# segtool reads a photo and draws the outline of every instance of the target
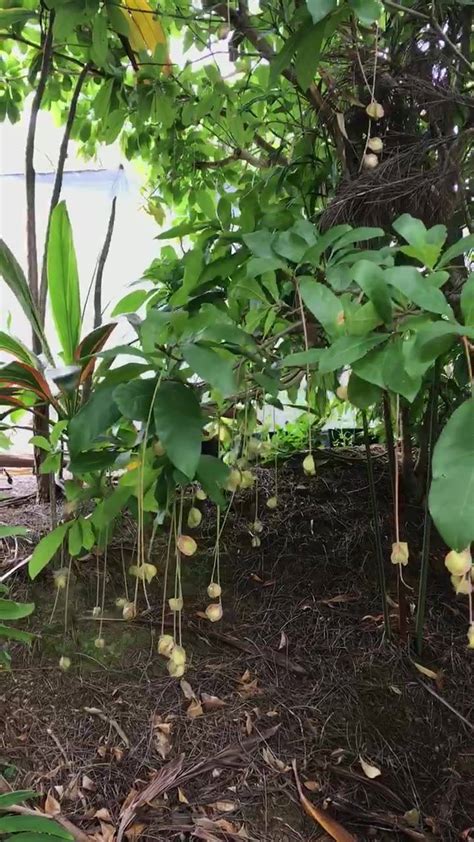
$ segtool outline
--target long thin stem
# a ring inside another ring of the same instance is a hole
[[[431,458],[435,433],[440,373],[439,361],[437,360],[434,368],[430,395],[429,416],[427,436],[427,461],[424,509],[424,523],[421,562],[415,632],[416,636],[416,650],[418,655],[422,655],[423,641],[423,634],[425,618],[427,587],[431,530],[432,523],[428,503],[428,499],[431,476]]]
[[[385,635],[388,640],[391,636],[389,610],[386,593],[386,585],[381,532],[379,519],[377,497],[374,478],[372,456],[370,446],[369,431],[366,412],[362,411],[362,418],[365,450],[366,452],[368,480],[372,511],[374,528],[378,579],[383,611]]]

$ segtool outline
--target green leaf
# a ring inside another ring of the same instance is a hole
[[[357,305],[349,310],[346,314],[345,326],[348,334],[352,336],[365,336],[379,326],[383,321],[377,312],[372,302],[369,301],[362,305]]]
[[[403,353],[403,340],[396,337],[395,341],[389,342],[386,347],[383,362],[382,376],[387,389],[406,398],[409,402],[413,402],[421,387],[421,376],[410,376],[406,370],[405,361]]]
[[[27,281],[22,269],[11,251],[3,240],[0,240],[0,274],[8,287],[15,296],[27,319],[40,342],[45,353],[50,361],[53,359],[41,324],[41,320],[37,309],[33,301]]]
[[[275,253],[272,247],[272,244],[275,238],[275,234],[266,229],[261,229],[261,230],[246,234],[243,235],[243,240],[248,249],[252,252],[253,255],[260,258],[264,258],[272,260],[275,258]]]
[[[449,547],[460,552],[471,544],[474,538],[474,397],[463,403],[452,415],[444,428],[434,449],[432,464],[432,482],[429,497],[429,506],[432,517],[438,531]]]
[[[34,603],[19,603],[6,599],[0,598],[0,620],[16,620],[24,618],[28,616],[33,612],[35,607]]]
[[[49,534],[43,537],[37,545],[30,559],[28,568],[30,577],[32,580],[38,575],[54,556],[57,551],[61,546],[64,540],[66,534],[71,525],[70,521],[61,524]]]
[[[83,545],[82,542],[82,532],[80,522],[76,520],[77,521],[73,521],[68,533],[68,548],[70,555],[74,557],[78,556],[81,551]]]
[[[340,326],[338,320],[344,313],[342,305],[339,299],[329,288],[322,284],[317,282],[310,276],[303,276],[298,279],[300,292],[303,300],[306,306],[324,328],[327,334],[331,337],[337,335],[340,330]]]
[[[378,314],[386,325],[390,325],[392,321],[392,303],[387,283],[382,269],[375,264],[367,260],[360,260],[353,265],[352,272],[352,277],[361,288],[365,294],[373,304]]]
[[[469,275],[462,288],[460,301],[461,311],[463,315],[464,324],[468,326],[474,326],[474,272]]]
[[[362,410],[365,410],[372,406],[378,404],[382,396],[382,392],[379,387],[361,378],[352,370],[348,384],[348,399],[353,405]]]
[[[147,379],[139,379],[117,386],[114,391],[113,398],[124,417],[128,419],[147,422],[149,417],[152,399],[156,388],[156,382],[155,378],[149,378]]]
[[[51,217],[51,222],[47,252],[48,287],[54,321],[63,352],[64,362],[68,365],[74,362],[76,348],[79,344],[81,325],[81,312],[79,282],[75,252],[71,227],[65,203],[61,201],[55,208]]]
[[[222,490],[229,476],[230,470],[220,459],[209,455],[204,455],[200,457],[197,469],[197,478],[205,491],[213,502],[220,506],[225,506],[225,497]]]
[[[349,0],[350,5],[362,25],[369,26],[380,18],[383,10],[382,4],[376,0]]]
[[[99,90],[93,102],[92,107],[95,113],[95,115],[98,119],[105,120],[109,112],[114,83],[114,79],[110,78],[102,82],[99,88]]]
[[[373,239],[384,237],[385,233],[382,228],[374,227],[359,227],[348,231],[347,231],[337,238],[333,250],[336,252],[352,244],[366,242]],[[334,231],[338,229],[331,229]]]
[[[94,391],[87,402],[71,420],[69,424],[69,446],[72,458],[95,443],[100,434],[109,429],[120,417],[120,411],[113,398],[115,388],[114,384],[101,386]]]
[[[301,26],[286,39],[282,48],[273,58],[271,62],[269,79],[270,84],[274,84],[282,72],[290,65],[292,58],[303,39],[307,31],[307,26],[309,22],[309,17]],[[334,0],[334,7],[336,4],[336,0]]]
[[[4,8],[0,9],[0,29],[3,31],[7,30],[11,27],[18,24],[24,24],[29,20],[36,17],[36,12],[24,8],[12,7],[10,8]]]
[[[450,318],[453,318],[453,312],[444,295],[441,290],[430,286],[429,282],[413,267],[405,266],[398,266],[384,270],[384,275],[387,282],[392,286],[401,292],[412,302],[423,309],[436,314],[445,315]]]
[[[201,446],[203,419],[199,402],[193,390],[189,387],[177,382],[167,381],[161,385],[157,393],[154,405],[155,428],[169,459],[188,479],[192,479],[195,475],[201,454]]]
[[[394,230],[403,237],[410,244],[409,247],[401,247],[401,251],[406,254],[419,260],[421,263],[429,268],[433,268],[438,258],[447,235],[447,228],[443,225],[439,225],[427,230],[424,224],[421,220],[413,218],[410,214],[404,214],[393,223]]]
[[[290,229],[276,235],[272,243],[272,247],[274,252],[292,262],[299,263],[303,258],[307,250],[307,243],[303,238]]]
[[[38,362],[35,357],[22,342],[14,338],[8,334],[0,330],[0,351],[3,351],[13,356],[20,361],[28,365],[37,366]]]
[[[24,643],[28,645],[31,643],[34,638],[33,634],[15,628],[0,624],[0,638],[4,638]],[[1,808],[1,799],[0,801],[0,810]]]
[[[436,321],[417,330],[410,348],[410,353],[405,358],[405,365],[409,374],[423,373],[436,359],[448,351],[452,344],[456,336],[460,335],[460,326],[444,321]]]
[[[126,295],[117,303],[110,316],[114,317],[126,313],[136,312],[143,304],[149,296],[149,292],[146,290],[135,290]]]
[[[306,5],[314,23],[316,24],[337,8],[337,0],[306,0]]]
[[[386,345],[382,348],[376,349],[370,352],[362,359],[358,361],[352,366],[352,370],[357,376],[366,381],[385,390],[386,386],[383,376],[383,367],[386,350]]]
[[[453,259],[474,249],[474,234],[470,234],[462,238],[447,249],[438,262],[437,268],[441,268],[449,264]]]
[[[0,524],[0,540],[5,538],[21,536],[25,536],[29,533],[29,529],[23,526],[12,526],[8,525]]]
[[[92,29],[92,39],[91,56],[94,63],[100,67],[104,66],[107,58],[108,50],[108,39],[107,22],[104,12],[94,15]]]
[[[324,349],[310,349],[307,351],[293,353],[286,356],[280,361],[280,367],[292,367],[303,368],[306,366],[314,366],[318,364]]]
[[[40,435],[35,435],[30,438],[29,443],[32,444],[41,449],[48,452],[51,452],[52,448],[50,443],[44,436]]]
[[[19,791],[8,792],[0,795],[0,810],[4,810],[11,806],[20,804],[24,801],[34,799],[39,797],[38,793],[30,790],[17,790]]]
[[[50,836],[67,840],[73,840],[73,836],[55,821],[44,816],[8,815],[0,818],[0,833],[16,833],[24,831],[31,831],[49,835]]]
[[[319,266],[321,257],[327,249],[343,236],[343,234],[352,230],[349,225],[344,224],[331,228],[318,238],[316,244],[311,246],[304,255],[304,262],[311,263],[315,268]]]
[[[383,342],[388,338],[385,334],[362,337],[344,336],[340,337],[328,348],[324,349],[321,355],[319,365],[319,370],[321,374],[334,371],[346,365],[350,365],[363,357],[375,347]]]
[[[234,373],[235,357],[198,344],[185,345],[182,350],[183,357],[194,372],[212,387],[220,391],[224,398],[233,395],[237,390],[237,385]]]
[[[326,28],[326,20],[324,19],[309,28],[299,44],[296,51],[295,64],[295,70],[297,79],[299,84],[305,92],[313,80],[320,61],[321,50]]]

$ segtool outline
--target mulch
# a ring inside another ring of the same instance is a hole
[[[269,511],[264,500],[275,492],[273,470],[259,469],[259,516],[264,526],[260,548],[252,548],[248,525],[254,518],[254,490],[237,497],[222,539],[223,621],[212,625],[202,618],[215,526],[213,507],[205,502],[198,554],[186,562],[184,644],[190,661],[183,686],[168,676],[164,660],[155,653],[161,618],[159,583],[150,585],[151,612],[145,608],[133,623],[122,622],[113,600],[122,593],[122,555],[128,565],[133,549],[133,533],[129,526],[116,539],[108,559],[105,651],[94,649],[97,625],[89,611],[96,602],[95,561],[83,562],[74,572],[67,637],[62,634],[62,605],[30,653],[14,646],[12,672],[3,675],[0,702],[0,770],[10,786],[35,789],[60,801],[62,814],[98,842],[109,842],[121,824],[126,840],[255,840],[259,842],[308,842],[332,838],[302,810],[291,766],[295,759],[306,797],[360,840],[467,840],[474,823],[473,658],[466,648],[467,605],[452,593],[442,566],[443,546],[434,540],[423,656],[417,658],[398,634],[396,573],[387,563],[393,639],[384,639],[376,573],[366,469],[362,459],[329,459],[313,479],[303,476],[299,459],[289,460],[278,472],[278,509]],[[31,586],[21,570],[14,581],[14,594],[38,603],[30,622],[33,629],[50,614],[54,595],[49,576]],[[412,629],[421,538],[422,510],[406,511],[411,556],[407,572],[409,625]],[[391,541],[391,491],[385,459],[378,458],[375,471],[386,559]],[[73,659],[67,674],[58,669],[58,656],[63,650]],[[36,517],[30,501],[26,515],[16,506],[17,522]],[[367,777],[360,759],[381,771],[376,778]],[[160,567],[165,541],[157,540],[154,557]],[[435,679],[419,672],[414,660],[433,671]],[[124,825],[124,802],[131,804],[131,819]]]

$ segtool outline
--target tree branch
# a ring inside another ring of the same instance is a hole
[[[43,257],[41,281],[39,293],[39,304],[41,324],[44,325],[47,295],[47,251],[52,214],[59,201],[61,192],[65,165],[70,137],[76,113],[78,100],[82,86],[89,71],[89,66],[87,63],[83,68],[78,78],[71,100],[69,111],[59,152],[57,167],[51,200],[46,233]]]
[[[109,253],[115,222],[117,197],[115,196],[112,201],[112,205],[106,235],[97,265],[97,271],[94,289],[94,328],[100,327],[102,318],[102,284],[105,265]]]
[[[34,167],[34,151],[37,119],[51,64],[53,35],[54,12],[51,12],[46,36],[44,44],[42,63],[37,87],[32,104],[27,137],[25,157],[26,202],[27,222],[27,245],[28,281],[34,303],[38,306],[38,266],[36,224],[36,175]],[[33,330],[33,349],[36,354],[41,353],[40,341]]]

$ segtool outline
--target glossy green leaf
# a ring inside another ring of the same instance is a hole
[[[404,266],[397,266],[385,270],[384,275],[387,282],[396,289],[403,293],[409,300],[418,306],[430,312],[453,318],[452,310],[441,290],[433,287],[428,282],[414,267]]]
[[[123,416],[128,419],[146,422],[150,415],[150,411],[153,395],[156,389],[156,382],[155,378],[149,378],[145,379],[137,379],[128,383],[124,383],[116,387],[113,396],[115,402]]]
[[[32,634],[16,628],[7,626],[1,623],[0,624],[0,638],[8,639],[23,643],[29,645],[32,641],[34,639],[34,635]],[[0,810],[1,808],[1,800],[0,802]]]
[[[301,296],[306,306],[325,330],[330,337],[337,335],[340,330],[340,325],[338,322],[344,314],[343,308],[339,299],[329,288],[322,284],[317,282],[311,276],[304,276],[298,279]]]
[[[37,545],[30,559],[28,567],[30,578],[33,579],[38,575],[51,560],[61,546],[68,530],[71,526],[71,522],[66,522],[61,524],[50,533],[43,537]]]
[[[386,388],[393,393],[401,395],[411,402],[414,400],[421,387],[421,376],[412,376],[407,372],[403,352],[403,340],[397,337],[394,341],[387,343],[383,360],[383,366],[382,375]]]
[[[24,618],[28,616],[33,612],[35,607],[34,603],[19,603],[6,599],[0,598],[0,620],[16,620]]]
[[[374,227],[358,227],[341,234],[336,240],[332,249],[336,252],[341,250],[346,247],[355,243],[364,243],[373,239],[384,237],[385,233],[382,228]],[[337,229],[331,229],[335,231]]]
[[[8,8],[0,8],[0,29],[4,31],[15,25],[24,24],[29,20],[36,17],[36,13],[25,8],[15,7]]]
[[[323,40],[325,35],[326,19],[324,19],[308,28],[308,30],[297,47],[295,59],[295,70],[298,82],[302,89],[306,90],[313,81],[320,61],[321,51]]]
[[[40,435],[35,435],[30,438],[29,443],[47,452],[51,452],[52,449],[51,444],[44,436]]]
[[[108,48],[108,39],[107,20],[104,12],[94,15],[92,29],[92,39],[91,56],[94,63],[100,67],[104,66],[107,58]]]
[[[23,803],[25,801],[35,799],[39,797],[38,793],[30,790],[16,790],[18,791],[7,792],[0,795],[0,810],[4,810],[9,807]]]
[[[349,0],[350,5],[362,25],[369,26],[379,19],[383,11],[383,5],[377,0]]]
[[[462,238],[447,249],[438,261],[437,268],[441,268],[448,265],[455,258],[463,254],[467,254],[470,250],[474,249],[474,234],[470,234]]]
[[[318,364],[322,353],[323,353],[323,349],[318,348],[316,349],[310,349],[307,351],[293,353],[286,356],[281,360],[280,365],[282,367],[290,367],[303,368],[307,366],[313,367]]]
[[[72,521],[72,523],[70,528],[68,532],[68,550],[70,555],[74,557],[78,556],[80,554],[82,547],[82,532],[79,520]]]
[[[29,529],[23,526],[15,526],[0,524],[0,540],[3,539],[13,537],[25,536],[29,533]]]
[[[230,468],[219,459],[209,455],[204,455],[200,457],[197,469],[197,477],[204,490],[213,502],[220,506],[225,506],[225,497],[222,490],[229,476]]]
[[[127,294],[117,303],[110,316],[114,317],[126,313],[135,313],[144,303],[150,294],[147,290],[138,289]]]
[[[381,334],[363,337],[344,336],[337,338],[331,346],[322,351],[319,364],[319,370],[321,374],[337,370],[344,366],[349,365],[365,356],[367,353],[387,339],[386,335]]]
[[[366,410],[370,407],[378,404],[382,396],[382,390],[377,386],[361,378],[353,371],[349,379],[348,386],[348,400],[359,409]]]
[[[65,203],[61,201],[55,208],[51,217],[47,254],[48,287],[53,317],[63,353],[64,362],[68,365],[74,362],[76,348],[79,344],[81,325],[81,310],[78,271],[71,226]]]
[[[42,816],[16,815],[8,815],[0,817],[0,834],[9,833],[18,833],[23,831],[47,834],[51,837],[60,838],[66,840],[73,840],[73,836],[60,825],[52,819]]]
[[[237,385],[234,373],[235,357],[225,352],[220,352],[204,346],[196,344],[190,344],[183,347],[182,352],[184,359],[195,373],[213,388],[217,389],[225,397],[235,394],[237,390]]]
[[[337,0],[306,0],[306,5],[314,23],[316,24],[337,8]]]
[[[299,263],[303,258],[307,250],[307,242],[293,230],[289,230],[278,233],[275,237],[272,244],[273,251],[280,256],[294,263]]]
[[[352,270],[352,277],[361,288],[365,294],[372,302],[378,314],[386,325],[390,325],[392,321],[392,303],[390,295],[389,288],[382,269],[375,264],[367,260],[360,260],[353,265]]]
[[[432,517],[438,531],[449,547],[457,551],[461,551],[470,545],[474,537],[474,397],[463,403],[451,416],[440,436],[434,450],[432,464],[432,482],[429,497],[429,506]]]
[[[461,294],[460,304],[464,322],[465,325],[474,327],[474,272],[469,275],[469,276],[464,283]]]
[[[437,261],[447,235],[447,228],[443,225],[438,225],[428,230],[422,221],[413,217],[409,214],[404,214],[393,223],[394,230],[404,238],[409,243],[408,247],[401,246],[401,251],[411,257],[418,259],[421,263],[429,268],[433,268]]]
[[[160,385],[154,404],[154,415],[156,432],[171,462],[189,479],[193,479],[201,456],[201,446],[203,419],[199,402],[194,392],[190,387],[178,382],[168,381]]]
[[[82,451],[90,448],[97,440],[100,435],[108,430],[120,418],[120,411],[113,398],[115,388],[114,384],[101,386],[94,391],[87,402],[71,420],[69,424],[69,444],[71,455],[75,456]]]
[[[37,366],[37,361],[34,356],[23,343],[3,331],[0,331],[0,351],[10,354],[20,361],[29,365]]]
[[[45,353],[50,361],[52,360],[51,352],[42,327],[38,311],[33,301],[24,272],[11,251],[3,240],[0,240],[0,274],[11,291],[15,296],[27,319],[39,340]]]
[[[370,333],[383,322],[372,301],[367,301],[365,304],[356,306],[347,310],[345,318],[345,327],[348,334],[354,337],[361,336],[365,336]]]

